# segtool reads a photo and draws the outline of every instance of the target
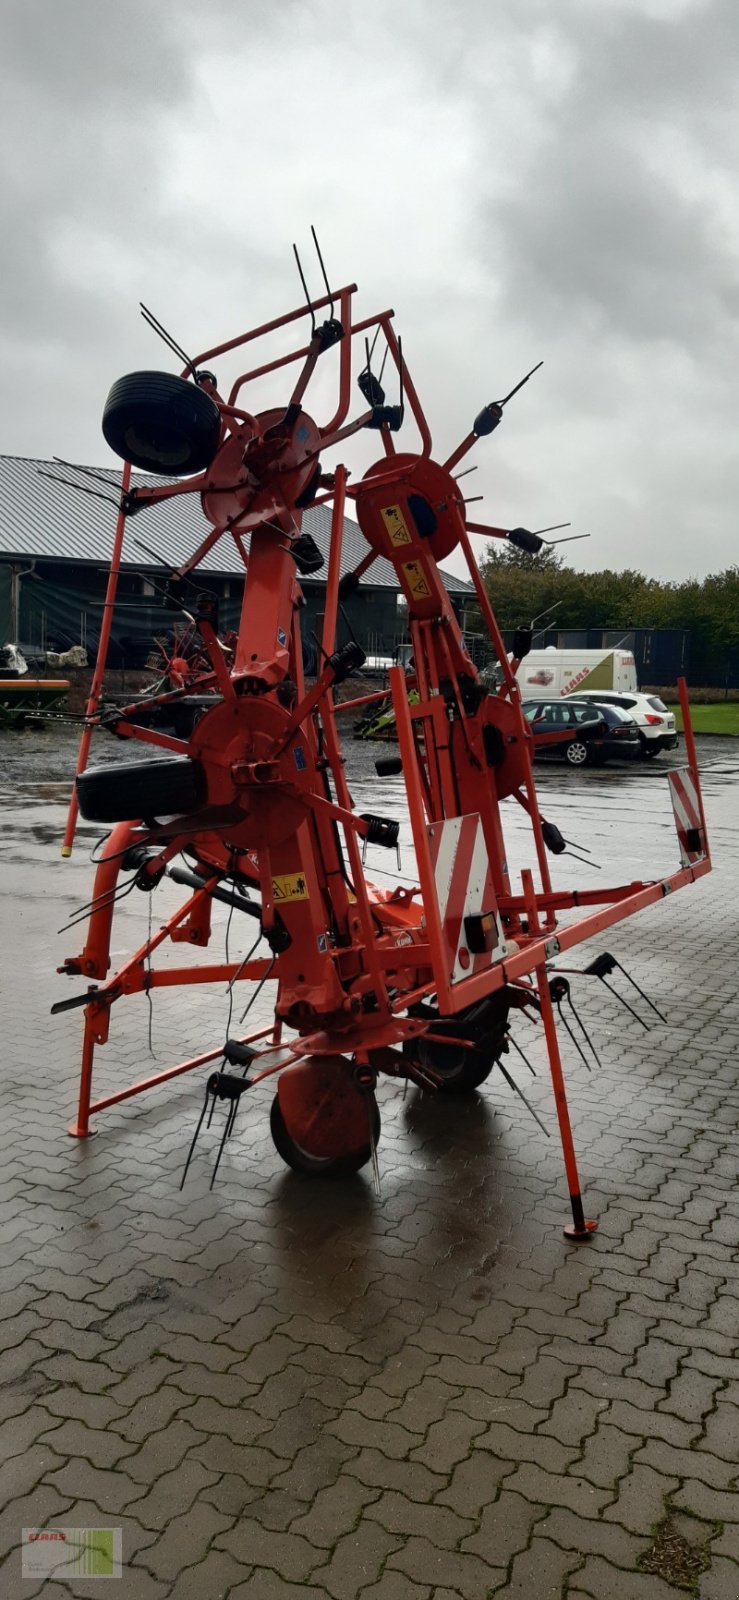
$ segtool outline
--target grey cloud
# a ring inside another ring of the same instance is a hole
[[[187,348],[200,348],[300,299],[288,247],[315,220],[337,278],[360,280],[362,311],[393,303],[442,458],[463,434],[481,404],[501,393],[541,355],[546,367],[513,407],[504,427],[476,453],[480,520],[540,523],[572,516],[598,537],[569,552],[585,565],[645,563],[651,572],[723,564],[734,558],[736,244],[739,212],[728,177],[737,166],[736,91],[739,9],[732,0],[499,0],[414,0],[348,4],[342,0],[4,0],[0,143],[4,219],[0,346],[4,374],[0,450],[106,460],[97,422],[108,385],[123,370],[173,362],[137,320],[137,299],[145,299]],[[373,452],[368,440],[349,457],[353,466]]]

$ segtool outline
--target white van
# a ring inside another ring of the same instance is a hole
[[[533,650],[521,661],[516,676],[524,700],[543,695],[550,698],[563,696],[583,690],[591,691],[604,690],[630,693],[638,690],[635,660],[632,652],[622,648],[589,649],[562,649],[551,647],[541,650]]]

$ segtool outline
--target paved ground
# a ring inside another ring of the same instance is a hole
[[[608,943],[667,1009],[671,1024],[646,1033],[601,990],[578,989],[604,1065],[590,1076],[570,1049],[568,1082],[589,1214],[599,1217],[599,1233],[587,1247],[568,1246],[559,1231],[568,1209],[557,1137],[547,1141],[501,1080],[493,1079],[474,1103],[453,1105],[382,1086],[382,1201],[363,1177],[340,1188],[298,1179],[282,1166],[268,1137],[268,1096],[245,1109],[213,1192],[208,1190],[212,1136],[180,1195],[179,1174],[203,1088],[190,1078],[106,1114],[97,1140],[75,1143],[64,1134],[74,1103],[80,1013],[51,1019],[49,1003],[72,989],[52,969],[78,942],[52,933],[91,889],[85,850],[63,864],[56,851],[69,741],[29,734],[8,745],[1,841],[4,1016],[2,1222],[0,1548],[2,1597],[69,1595],[64,1585],[21,1582],[18,1545],[23,1525],[122,1526],[125,1600],[356,1600],[483,1600],[490,1595],[528,1600],[680,1600],[688,1581],[702,1600],[735,1600],[739,1592],[737,1453],[739,1429],[736,1147],[738,1044],[739,761],[728,743],[706,742],[706,788],[717,873],[611,935]],[[662,866],[675,860],[664,781],[652,767],[628,774],[542,774],[548,815],[594,848],[608,875],[649,870],[648,823]],[[225,998],[194,990],[176,1000],[156,999],[152,1038],[158,1066],[224,1035]],[[149,1065],[145,1000],[119,1011],[111,1045],[99,1055],[98,1086],[118,1084]],[[540,1072],[525,1084],[550,1127],[554,1119],[541,1046],[532,1027],[519,1032]],[[119,951],[147,926],[140,897],[121,908]],[[74,1593],[109,1594],[104,1581],[78,1580]]]

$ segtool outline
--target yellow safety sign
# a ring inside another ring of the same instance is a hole
[[[393,505],[381,509],[381,513],[385,523],[390,543],[395,547],[412,544],[412,536],[408,529],[400,506]]]
[[[402,563],[402,570],[405,575],[409,590],[413,598],[422,599],[430,597],[432,592],[428,584],[420,563],[416,562]]]
[[[301,873],[273,877],[272,882],[272,895],[274,903],[294,900],[307,900],[309,896],[305,876]]]

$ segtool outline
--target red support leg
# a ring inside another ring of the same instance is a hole
[[[580,1241],[587,1239],[597,1228],[597,1222],[585,1219],[579,1178],[563,1074],[555,1019],[549,988],[546,967],[540,967],[537,971],[537,982],[553,1087],[573,1219],[572,1223],[565,1226],[564,1230],[566,1237]]]
[[[68,1126],[68,1132],[72,1137],[82,1138],[93,1137],[97,1130],[89,1126],[89,1119],[91,1098],[92,1076],[95,1041],[94,1025],[88,1008],[85,1012],[85,1020],[82,1055],[78,1110],[77,1120]]]

